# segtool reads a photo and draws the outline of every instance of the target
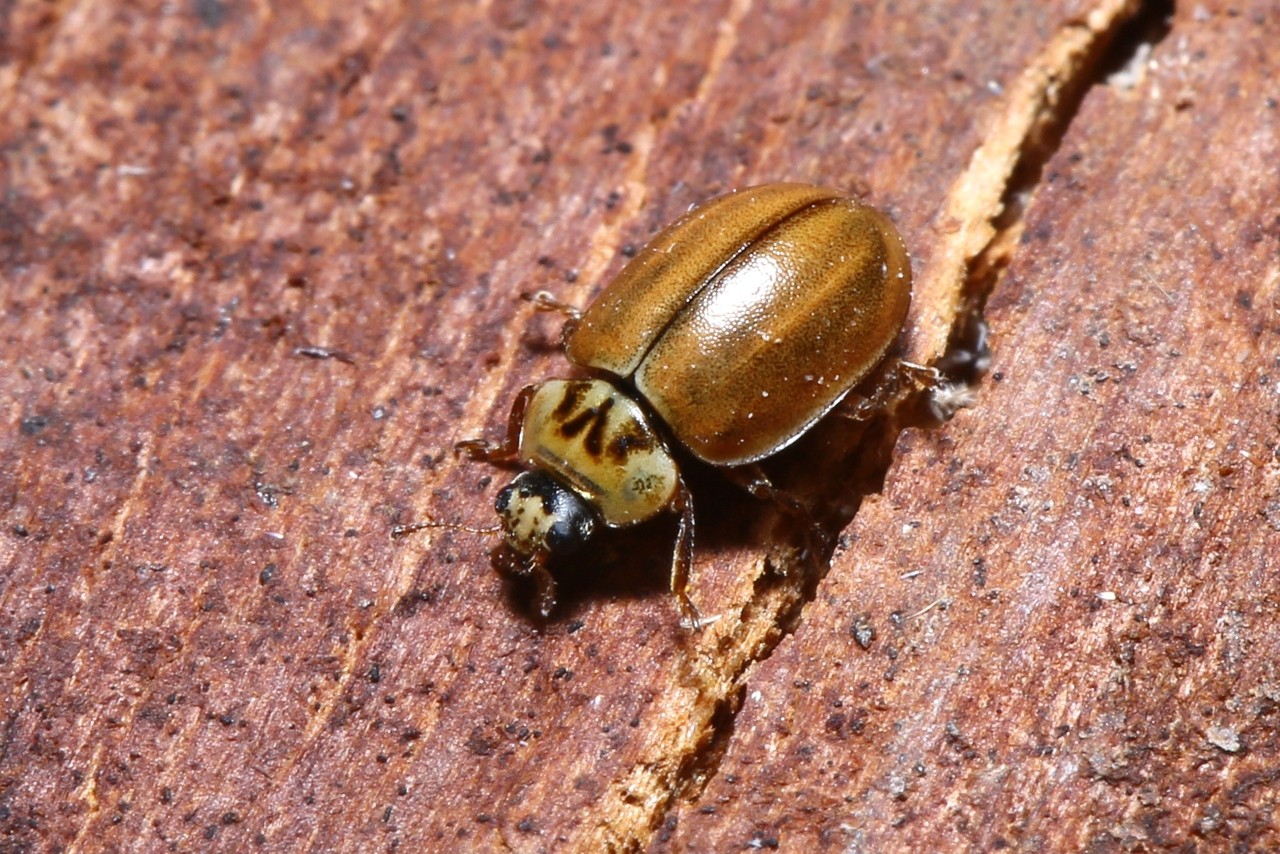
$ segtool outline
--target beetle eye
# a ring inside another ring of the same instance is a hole
[[[558,555],[570,554],[590,539],[595,532],[596,514],[584,500],[542,471],[527,471],[520,474],[498,494],[494,507],[501,518],[506,541],[513,550],[523,555],[531,556],[540,551]]]
[[[564,555],[575,552],[591,538],[595,529],[595,515],[585,503],[575,495],[567,490],[563,490],[563,495],[570,500],[558,503],[557,509],[553,516],[553,522],[546,533],[545,539],[547,548],[551,553]]]

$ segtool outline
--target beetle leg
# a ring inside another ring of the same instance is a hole
[[[733,482],[756,499],[770,502],[786,513],[808,520],[812,517],[811,508],[795,494],[778,488],[774,485],[760,466],[754,463],[736,467],[722,469],[723,473]]]
[[[491,553],[492,564],[503,574],[532,579],[536,589],[534,603],[537,613],[544,619],[548,618],[557,605],[557,583],[545,564],[548,555],[540,550],[530,557],[517,554],[505,543],[495,548]]]
[[[562,314],[572,321],[578,321],[582,315],[581,309],[559,300],[549,292],[544,290],[540,290],[532,293],[522,293],[521,298],[529,302],[539,311],[554,311]]]
[[[536,385],[529,385],[522,389],[515,399],[509,418],[506,435],[501,443],[495,444],[483,439],[472,439],[460,440],[454,444],[455,453],[465,453],[471,458],[493,463],[510,463],[518,461],[519,446],[526,409],[536,389]]]
[[[850,398],[850,403],[840,410],[841,415],[854,421],[867,421],[884,411],[895,397],[900,393],[902,386],[901,380],[896,371],[890,371],[888,375],[882,380],[868,397]]]
[[[700,629],[705,625],[698,610],[688,595],[689,577],[693,560],[694,530],[694,517],[692,497],[682,478],[673,507],[680,515],[674,549],[671,576],[671,591],[676,598],[683,617],[682,623],[691,628]]]
[[[545,556],[544,552],[540,552],[530,561],[527,569],[536,586],[535,604],[538,612],[543,619],[549,618],[557,603],[557,587],[555,579],[545,565]]]
[[[839,414],[854,421],[866,421],[883,412],[899,398],[909,391],[934,390],[943,384],[942,374],[935,368],[915,363],[899,360],[888,370],[868,397],[849,396],[845,405],[839,409]]]
[[[914,392],[924,392],[926,412],[939,424],[949,421],[961,409],[974,405],[976,398],[972,385],[961,377],[961,373],[952,374],[935,367],[924,366],[900,360],[893,370],[900,375],[899,386],[905,386],[910,383]],[[966,370],[977,372],[976,363],[969,365]]]
[[[921,389],[932,389],[943,383],[944,379],[942,374],[937,368],[903,360],[899,360],[893,369],[893,373],[899,376],[899,382],[903,384],[909,382]]]
[[[830,543],[830,534],[821,524],[814,512],[813,507],[794,493],[776,487],[757,463],[722,470],[727,477],[755,498],[772,503],[778,510],[794,519],[802,526],[805,552],[815,556]]]

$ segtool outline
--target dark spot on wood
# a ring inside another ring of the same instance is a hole
[[[195,0],[194,6],[196,14],[203,25],[210,29],[216,29],[220,27],[226,18],[227,12],[226,4],[219,0]]]
[[[26,436],[34,436],[38,434],[48,425],[49,421],[47,417],[40,415],[35,416],[30,416],[22,419],[20,427],[21,433]]]

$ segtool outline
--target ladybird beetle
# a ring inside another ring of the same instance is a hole
[[[733,192],[695,207],[652,239],[583,312],[542,293],[530,297],[540,308],[568,315],[561,341],[569,360],[593,373],[593,378],[549,381],[523,388],[513,406],[505,441],[465,440],[456,446],[476,459],[528,467],[499,492],[495,505],[505,543],[503,568],[534,578],[538,610],[547,617],[555,605],[555,584],[546,561],[582,548],[601,528],[626,528],[670,511],[679,516],[670,586],[688,623],[701,624],[687,590],[693,548],[694,506],[671,449],[678,446],[703,463],[738,470],[785,449],[834,407],[879,364],[899,334],[910,306],[911,264],[900,235],[884,214],[840,192],[801,184],[770,184]],[[772,494],[767,481],[753,480],[753,493]]]

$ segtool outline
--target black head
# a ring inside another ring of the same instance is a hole
[[[547,555],[568,555],[577,550],[594,536],[598,523],[598,516],[586,501],[542,470],[524,471],[498,493],[495,508],[500,518],[506,542],[511,549],[521,555],[532,557],[540,553]]]

